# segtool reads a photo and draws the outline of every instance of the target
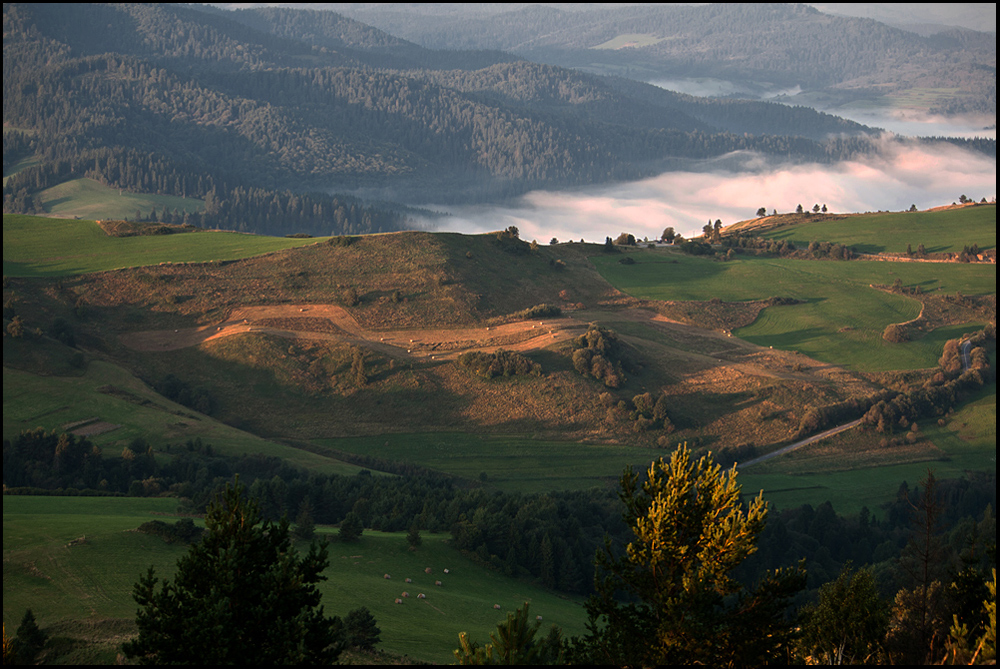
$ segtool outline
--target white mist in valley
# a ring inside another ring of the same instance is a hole
[[[712,98],[733,96],[777,102],[784,105],[808,107],[856,122],[874,129],[887,131],[903,137],[923,137],[996,138],[996,114],[974,114],[943,116],[919,110],[887,105],[853,104],[834,106],[825,105],[815,95],[803,92],[800,86],[777,88],[764,84],[749,82],[741,83],[709,78],[652,79],[648,83],[668,90],[698,97]]]
[[[886,142],[880,156],[834,164],[775,165],[754,154],[731,155],[717,161],[706,161],[690,171],[673,171],[648,179],[623,184],[587,187],[570,191],[535,191],[506,206],[432,206],[452,214],[427,226],[436,230],[474,234],[517,226],[523,239],[546,244],[550,240],[600,242],[626,231],[640,240],[658,238],[667,226],[688,237],[700,235],[703,226],[720,218],[725,226],[754,217],[759,207],[784,213],[820,204],[835,212],[898,211],[916,205],[919,210],[956,202],[962,194],[975,200],[996,198],[996,162],[994,158],[948,144],[928,145]]]

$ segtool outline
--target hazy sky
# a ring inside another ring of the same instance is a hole
[[[704,224],[720,218],[725,226],[752,217],[760,206],[788,213],[801,204],[806,208],[825,203],[832,212],[848,212],[907,209],[913,204],[922,209],[953,203],[963,194],[976,200],[996,198],[996,160],[949,145],[926,147],[888,145],[880,157],[831,165],[771,165],[755,154],[745,153],[699,164],[697,170],[672,172],[638,182],[557,192],[537,191],[523,196],[516,205],[499,207],[475,206],[432,206],[435,210],[452,212],[453,217],[438,221],[433,229],[469,233],[499,230],[515,224],[523,238],[545,244],[551,239],[598,242],[626,231],[640,238],[657,238],[668,225],[686,236],[699,235]]]

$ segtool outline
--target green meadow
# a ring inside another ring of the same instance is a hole
[[[231,456],[254,453],[280,457],[295,465],[328,474],[355,474],[359,467],[262,438],[229,426],[165,399],[125,370],[109,363],[92,361],[79,376],[42,376],[4,366],[3,375],[3,438],[10,439],[25,430],[40,428],[50,431],[64,431],[67,425],[93,420],[119,426],[113,430],[88,438],[114,457],[134,438],[145,438],[158,452],[167,444],[180,444],[197,437],[221,454]],[[10,345],[5,341],[5,354]]]
[[[137,210],[145,216],[154,208],[158,211],[200,212],[204,207],[204,202],[200,199],[175,196],[138,193],[133,193],[106,186],[92,179],[80,178],[67,181],[41,191],[36,197],[40,199],[44,211],[48,214],[61,217],[77,217],[87,219],[124,219],[135,220]]]
[[[914,87],[887,95],[864,100],[858,100],[842,107],[845,109],[849,107],[859,109],[880,108],[913,109],[927,110],[960,94],[960,88],[944,88]]]
[[[506,435],[479,435],[463,433],[424,433],[420,434],[395,434],[372,437],[358,437],[316,440],[320,444],[345,452],[368,455],[409,463],[472,480],[479,480],[485,472],[487,484],[506,491],[532,493],[559,490],[582,490],[598,486],[616,485],[623,470],[629,464],[644,470],[660,453],[644,448],[611,445],[537,440],[526,437]]]
[[[589,48],[600,50],[615,50],[627,47],[642,47],[654,45],[666,39],[652,34],[621,34],[601,44]]]
[[[32,607],[40,626],[56,636],[83,639],[99,638],[95,647],[61,661],[113,662],[117,646],[134,631],[135,604],[131,597],[134,582],[153,564],[159,577],[172,578],[177,560],[187,549],[130,530],[151,519],[168,520],[176,505],[175,499],[31,497],[4,497],[3,522],[4,566],[4,622],[15,629],[25,609]],[[543,616],[543,625],[556,624],[568,635],[584,634],[585,614],[580,601],[494,573],[474,564],[451,547],[448,535],[422,534],[422,546],[411,552],[404,534],[366,532],[358,543],[340,544],[333,528],[319,528],[320,538],[330,538],[330,566],[324,573],[328,580],[320,584],[326,614],[342,616],[361,605],[369,608],[382,631],[380,649],[434,663],[452,663],[459,632],[466,631],[481,643],[506,613],[529,601],[532,614]],[[70,546],[69,541],[86,536],[86,542]]]
[[[239,259],[315,243],[316,239],[278,238],[229,232],[207,231],[154,236],[110,237],[93,221],[61,219],[5,214],[3,218],[3,272],[5,276],[28,277],[56,277],[167,263],[201,262]]]
[[[936,418],[919,421],[919,433],[926,447],[913,461],[899,463],[891,452],[872,451],[869,440],[856,430],[844,432],[835,439],[839,447],[828,451],[825,447],[830,440],[817,442],[780,457],[740,470],[739,476],[745,492],[764,490],[765,498],[780,507],[787,508],[829,500],[840,514],[854,514],[865,505],[876,516],[881,515],[881,504],[893,500],[899,485],[905,480],[911,487],[932,471],[938,479],[959,478],[973,472],[996,472],[996,381],[993,380],[965,402],[940,425]],[[995,369],[997,362],[995,352],[990,357],[990,365]],[[859,441],[859,447],[852,448],[854,441]]]
[[[896,489],[904,480],[912,487],[932,470],[938,479],[959,478],[971,472],[996,472],[996,386],[994,382],[971,401],[966,403],[941,427],[934,421],[920,421],[921,435],[936,449],[936,457],[898,464],[863,464],[845,465],[842,457],[815,453],[824,446],[822,442],[807,446],[794,452],[740,471],[740,478],[744,492],[764,491],[765,499],[781,508],[791,508],[806,504],[816,505],[822,501],[830,500],[836,511],[842,514],[855,514],[865,505],[876,516],[881,515],[880,505],[894,498]],[[846,432],[842,439],[850,440],[851,435]]]
[[[994,265],[816,261],[768,258],[745,258],[724,262],[702,257],[690,257],[671,250],[641,250],[630,254],[636,264],[622,266],[617,255],[592,257],[599,271],[612,285],[634,297],[658,300],[701,300],[745,301],[778,296],[799,299],[799,304],[766,308],[754,323],[735,332],[739,337],[759,345],[798,351],[813,358],[860,371],[927,368],[935,365],[945,340],[964,328],[948,328],[907,344],[889,344],[880,337],[887,324],[909,321],[921,312],[918,300],[870,288],[871,284],[891,285],[898,277],[906,287],[919,286],[924,292],[937,291],[974,295],[995,293],[996,269]]]
[[[848,244],[856,251],[862,253],[904,253],[909,245],[915,253],[921,243],[929,253],[960,253],[964,247],[978,244],[980,249],[996,248],[996,205],[980,205],[958,209],[917,212],[890,212],[860,215],[838,220],[803,223],[763,233],[762,237],[778,240],[787,240],[804,249],[812,241]]]

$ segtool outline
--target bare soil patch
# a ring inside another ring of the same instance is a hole
[[[103,421],[96,421],[87,425],[71,430],[71,433],[78,436],[95,436],[116,430],[122,426]]]
[[[298,305],[282,304],[236,308],[222,324],[190,328],[134,332],[121,335],[121,343],[134,350],[147,352],[168,351],[195,346],[207,341],[248,332],[259,332],[291,338],[335,339],[377,350],[393,357],[448,359],[468,350],[494,350],[500,347],[520,351],[535,350],[576,336],[587,325],[571,317],[537,320],[526,320],[494,326],[446,328],[429,328],[383,331],[373,331],[362,327],[347,310],[338,305]]]

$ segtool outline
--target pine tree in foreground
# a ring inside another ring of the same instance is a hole
[[[143,664],[331,664],[343,649],[343,624],[339,618],[324,616],[316,583],[326,578],[321,573],[328,564],[326,547],[314,541],[304,558],[293,548],[287,523],[262,522],[257,502],[246,498],[239,482],[218,494],[206,513],[206,535],[178,561],[174,582],[164,581],[160,588],[152,566],[135,586],[133,596],[140,607],[137,616],[138,637],[122,646],[126,656]]]

